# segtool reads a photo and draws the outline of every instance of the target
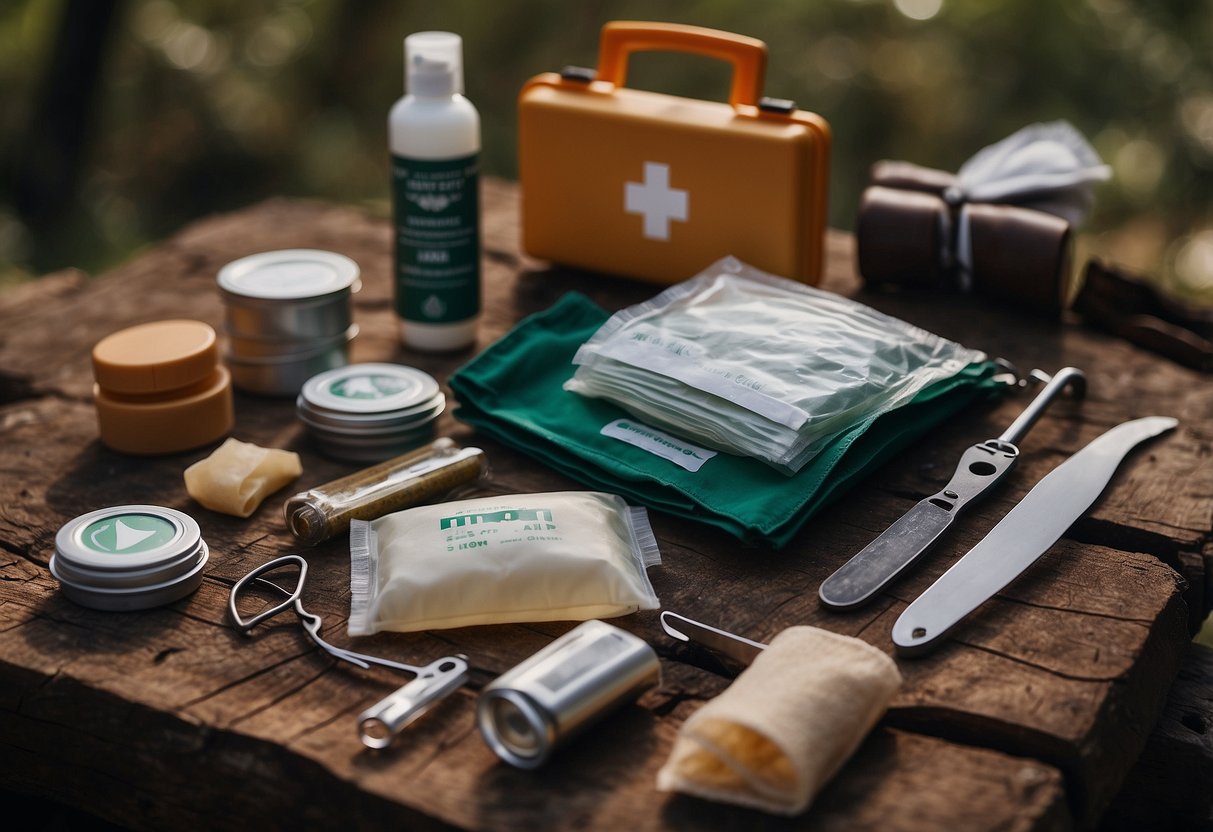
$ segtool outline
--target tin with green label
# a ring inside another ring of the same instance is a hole
[[[196,521],[182,512],[164,507],[145,505],[128,505],[105,508],[77,517],[62,527],[56,537],[55,552],[50,561],[50,570],[69,599],[84,606],[107,611],[139,610],[170,603],[195,591],[201,582],[209,551]]]
[[[433,439],[436,420],[445,409],[445,396],[433,376],[415,368],[389,363],[366,363],[350,365],[320,374],[306,381],[297,400],[297,413],[320,450],[333,457],[357,462],[375,462],[389,459]]]

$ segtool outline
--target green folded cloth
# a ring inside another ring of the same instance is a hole
[[[925,388],[911,402],[882,416],[865,419],[841,434],[796,475],[788,476],[756,460],[708,450],[644,425],[613,404],[566,391],[561,386],[575,371],[572,359],[577,350],[607,319],[609,314],[580,293],[568,292],[550,308],[529,317],[451,376],[448,382],[459,405],[454,415],[484,434],[524,452],[590,488],[619,494],[634,503],[719,527],[745,541],[783,547],[816,511],[933,427],[981,396],[1003,388],[993,362],[974,363],[955,375]],[[605,428],[632,441],[602,434]]]

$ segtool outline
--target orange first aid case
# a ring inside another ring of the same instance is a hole
[[[819,282],[823,256],[830,136],[826,120],[787,101],[761,97],[766,64],[766,44],[752,38],[687,25],[613,21],[602,29],[597,71],[571,69],[539,75],[526,83],[519,97],[519,165],[522,196],[523,248],[533,256],[572,266],[666,283],[686,280],[722,256],[732,255],[763,270],[811,284]],[[728,61],[733,70],[729,103],[703,101],[625,87],[627,59],[638,50],[687,52]]]

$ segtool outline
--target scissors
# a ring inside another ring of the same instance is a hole
[[[358,716],[360,738],[370,748],[383,748],[390,744],[394,736],[463,684],[469,676],[468,662],[463,655],[441,657],[425,666],[418,666],[348,650],[329,643],[321,635],[322,619],[304,608],[301,598],[307,575],[307,561],[301,556],[292,554],[280,557],[257,567],[236,582],[229,597],[228,613],[236,629],[246,636],[257,625],[289,609],[293,610],[310,639],[331,656],[365,669],[375,665],[411,674],[417,677]],[[250,585],[271,588],[286,598],[280,603],[247,618],[240,614],[238,600],[252,595]],[[298,578],[293,592],[262,576],[267,573],[292,568],[298,568]]]

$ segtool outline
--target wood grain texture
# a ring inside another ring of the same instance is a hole
[[[151,459],[126,458],[99,445],[91,401],[90,348],[103,335],[135,323],[183,315],[222,325],[215,275],[222,265],[246,254],[287,247],[323,248],[348,254],[363,268],[354,359],[400,361],[444,378],[474,353],[427,356],[400,348],[391,306],[388,224],[357,209],[303,201],[276,200],[198,223],[111,273],[91,281],[69,273],[0,297],[0,765],[9,788],[51,796],[137,828],[201,821],[229,827],[296,819],[317,827],[603,828],[1050,829],[1095,823],[1144,746],[1186,646],[1189,612],[1175,566],[1209,559],[1213,386],[1191,371],[1063,322],[1041,322],[961,298],[929,299],[866,292],[854,276],[850,237],[831,233],[826,286],[1024,367],[1080,366],[1091,376],[1086,402],[1057,402],[1023,442],[1022,464],[1001,489],[957,526],[919,568],[866,609],[840,616],[819,608],[815,591],[825,577],[920,498],[945,483],[964,447],[1001,433],[1027,399],[1009,397],[967,409],[814,518],[782,552],[741,545],[711,529],[654,513],[665,564],[650,574],[665,607],[761,640],[800,622],[854,635],[890,652],[889,631],[898,612],[981,536],[1048,470],[1118,421],[1144,414],[1176,415],[1183,425],[1133,456],[1092,511],[1026,575],[978,612],[941,651],[924,660],[899,662],[907,681],[885,721],[804,816],[787,822],[654,792],[654,777],[683,719],[728,683],[708,657],[666,639],[651,612],[615,622],[649,639],[662,656],[666,683],[567,750],[558,765],[528,774],[497,763],[472,726],[473,691],[569,628],[567,624],[491,627],[358,639],[356,649],[418,663],[462,651],[474,664],[473,682],[386,754],[365,753],[355,738],[354,715],[404,681],[388,672],[341,667],[312,648],[292,622],[241,637],[223,621],[229,587],[250,568],[294,548],[280,518],[285,497],[351,470],[312,451],[295,419],[292,400],[237,395],[237,439],[299,451],[305,474],[245,521],[205,511],[188,500],[180,472],[211,449]],[[178,508],[198,518],[213,555],[201,590],[169,607],[121,616],[82,609],[61,598],[46,568],[56,530],[73,516],[104,505],[143,502]],[[657,287],[532,263],[518,251],[517,191],[511,184],[485,183],[485,312],[478,348],[574,288],[611,310],[651,296]],[[347,645],[348,558],[341,540],[311,550],[307,607],[322,616],[331,641]],[[518,453],[475,435],[447,412],[439,431],[487,450],[495,473],[486,490],[500,494],[579,487]]]
[[[1101,832],[1126,832],[1143,829],[1213,829],[1213,716],[1213,648],[1194,643],[1189,648],[1180,672],[1172,688],[1166,707],[1141,756],[1126,780],[1125,788],[1119,793],[1105,815]]]

